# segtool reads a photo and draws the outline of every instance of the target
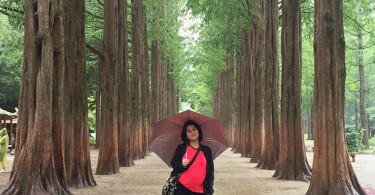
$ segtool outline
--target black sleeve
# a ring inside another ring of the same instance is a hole
[[[213,162],[211,149],[208,146],[207,148],[207,153],[208,153],[207,157],[208,167],[207,176],[206,193],[208,195],[212,195],[214,192],[213,185],[214,187],[214,162]]]
[[[185,151],[184,148],[184,144],[179,144],[181,145],[178,145],[175,152],[173,157],[171,161],[171,167],[173,168],[172,175],[175,175],[184,171],[185,171],[185,169],[182,164],[182,157]]]

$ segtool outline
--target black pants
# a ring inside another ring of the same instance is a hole
[[[178,181],[176,187],[175,195],[204,195],[204,193],[199,193],[193,192],[188,189],[185,187],[179,182]]]

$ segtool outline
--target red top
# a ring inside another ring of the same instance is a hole
[[[206,159],[203,152],[201,151],[200,150],[195,160],[191,166],[180,176],[179,181],[180,183],[193,192],[202,193],[204,192],[204,182],[206,175]],[[191,162],[197,150],[189,145],[187,149],[187,157],[189,160]],[[186,158],[186,152],[183,156],[183,159]]]

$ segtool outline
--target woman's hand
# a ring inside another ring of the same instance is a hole
[[[189,163],[189,159],[183,159],[182,162],[183,167],[186,168]]]

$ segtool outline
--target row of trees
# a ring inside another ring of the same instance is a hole
[[[322,83],[309,83],[307,78],[312,79],[312,51],[301,54],[302,47],[313,43],[300,40],[312,37],[313,20],[302,16],[300,5],[305,10],[311,9],[312,1],[301,2],[284,0],[280,6],[279,2],[258,0],[250,1],[186,1],[188,8],[202,19],[199,43],[183,47],[182,40],[178,35],[185,2],[156,0],[108,1],[81,1],[76,8],[73,1],[56,2],[28,2],[23,11],[21,2],[17,3],[2,0],[1,12],[10,16],[13,28],[21,25],[19,18],[25,17],[24,67],[20,100],[20,118],[15,163],[10,181],[2,193],[32,193],[45,192],[61,194],[69,193],[68,186],[95,186],[91,171],[88,146],[87,99],[86,88],[95,105],[90,104],[89,110],[96,110],[97,145],[100,149],[97,174],[117,174],[120,166],[132,166],[135,159],[144,158],[148,151],[147,144],[152,122],[178,111],[178,101],[188,102],[193,108],[206,114],[212,113],[224,122],[228,141],[236,151],[247,157],[264,169],[276,169],[275,177],[282,179],[310,180],[311,170],[304,153],[301,119],[315,104],[315,113],[324,113],[336,123],[327,123],[316,118],[314,126],[320,141],[315,143],[314,166],[329,160],[330,169],[342,170],[339,166],[348,167],[345,172],[336,171],[339,175],[328,174],[328,167],[318,166],[314,170],[309,194],[319,194],[332,192],[353,193],[362,193],[346,155],[342,155],[339,159],[332,159],[335,154],[346,154],[343,140],[344,86],[342,72],[334,77],[344,65],[342,30],[342,5],[348,6],[351,2],[334,1],[334,8],[316,1],[314,13],[320,13],[325,10],[339,20],[327,20],[314,16],[318,24],[329,24],[334,33],[327,33],[315,25],[315,33],[325,40],[315,39],[316,50],[333,47],[325,44],[341,43],[329,50],[315,56],[315,77],[330,79]],[[322,98],[339,103],[333,104],[316,100],[321,97],[319,91],[330,91],[321,95],[338,94]],[[282,18],[281,48],[278,44],[279,16]],[[328,51],[339,51],[327,56],[335,56],[334,61],[325,62]],[[330,67],[336,67],[329,76],[318,74],[317,69],[328,74]],[[308,58],[306,69],[301,69],[304,56]],[[344,184],[338,184],[339,178],[351,178]],[[337,87],[330,89],[326,84],[337,82]],[[302,34],[300,29],[305,26],[311,32]],[[36,158],[45,160],[39,161],[27,157],[32,154]],[[214,99],[212,112],[210,99],[213,94]],[[279,68],[279,55],[282,63],[281,75]],[[313,99],[311,94],[313,86],[316,94]],[[335,143],[329,147],[322,143]],[[329,107],[333,110],[317,110]],[[43,7],[51,3],[52,8]],[[31,165],[41,169],[30,169]],[[84,53],[84,45],[89,52]],[[25,175],[35,175],[31,179]],[[301,81],[302,75],[308,77]],[[332,148],[340,148],[335,152]]]
[[[313,95],[310,103],[312,110],[315,140],[314,155],[314,170],[307,162],[303,141],[301,89],[302,73],[302,26],[301,2],[284,0],[278,5],[278,1],[255,1],[240,2],[219,2],[226,5],[217,5],[215,0],[200,4],[201,8],[198,12],[203,13],[213,26],[216,22],[222,24],[223,28],[234,27],[235,31],[232,35],[240,44],[230,44],[225,40],[221,40],[221,44],[226,50],[224,58],[224,71],[219,74],[219,88],[215,95],[214,116],[225,122],[228,142],[232,144],[235,151],[246,157],[251,157],[251,162],[257,163],[259,168],[276,170],[274,177],[281,179],[311,181],[307,194],[364,194],[351,167],[345,142],[345,83],[346,79],[343,2],[337,1],[330,3],[314,1],[314,72]],[[365,86],[361,54],[358,58],[360,77],[359,85],[361,112],[361,116],[366,115]],[[281,19],[281,75],[279,75],[278,64],[278,24],[279,10]],[[368,140],[368,123],[367,119],[361,119],[361,126],[365,131],[363,140]],[[242,11],[237,15],[227,10],[218,10],[216,6],[236,8]],[[244,24],[242,19],[237,22],[235,18],[248,19],[248,24]],[[355,51],[359,51],[364,48],[359,44]],[[363,10],[366,6],[360,4],[357,8]],[[231,99],[235,99],[235,105],[228,103]],[[281,78],[281,92],[279,92],[279,78]],[[226,29],[220,29],[223,34],[228,33]],[[312,2],[305,0],[305,6]],[[364,28],[359,23],[356,28]],[[225,17],[214,17],[220,15]],[[234,85],[236,90],[232,90]]]
[[[37,194],[41,193],[58,194],[70,194],[68,187],[83,187],[96,185],[91,169],[89,146],[87,81],[87,74],[94,64],[96,86],[95,91],[96,122],[99,153],[96,174],[114,174],[119,172],[119,166],[134,166],[134,159],[144,158],[148,152],[148,140],[151,129],[151,120],[156,120],[178,111],[177,89],[170,73],[176,60],[172,52],[178,52],[182,48],[176,44],[178,26],[174,25],[180,10],[179,3],[168,4],[163,1],[155,1],[148,4],[153,8],[151,21],[146,18],[147,8],[143,0],[122,1],[68,1],[26,1],[23,10],[21,4],[10,3],[1,8],[19,10],[19,14],[24,17],[24,58],[20,93],[18,126],[15,158],[10,180],[0,194]],[[85,39],[85,26],[91,27],[89,37]],[[85,54],[85,47],[89,49],[88,58]],[[86,57],[88,61],[88,72],[85,63]],[[104,30],[94,32],[98,27]],[[148,47],[150,39],[152,47]]]

